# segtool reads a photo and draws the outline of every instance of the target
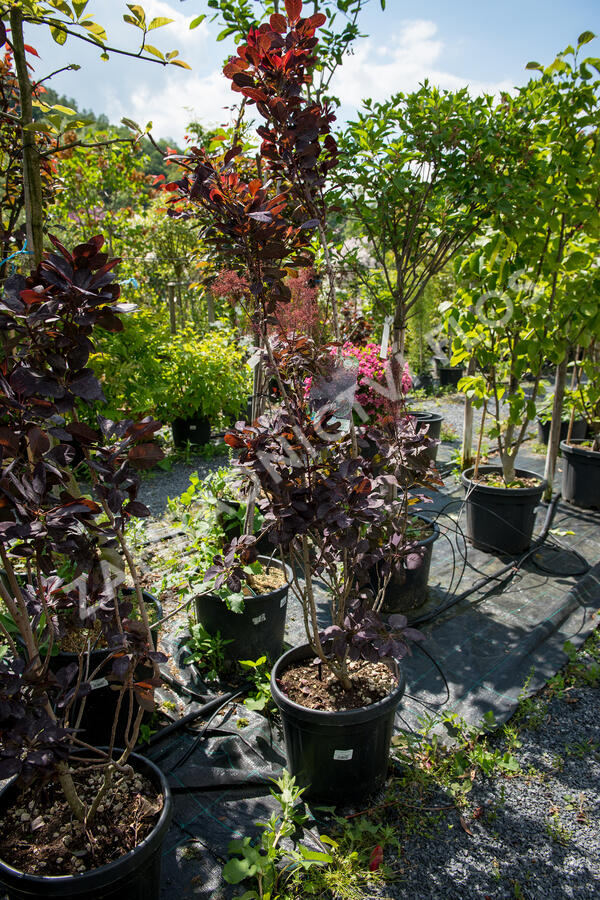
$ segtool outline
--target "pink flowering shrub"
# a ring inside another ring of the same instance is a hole
[[[215,298],[224,298],[233,305],[238,302],[248,294],[249,287],[246,279],[233,270],[222,270],[211,284],[211,292]]]
[[[412,388],[412,380],[407,362],[399,372],[398,365],[393,358],[386,360],[380,358],[380,345],[369,343],[363,346],[346,341],[342,346],[341,353],[343,359],[357,359],[357,385],[355,400],[362,408],[373,424],[383,425],[386,418],[393,414],[396,419],[400,407],[404,407],[404,397]],[[309,398],[312,385],[312,379],[305,379],[305,397]],[[337,347],[331,347],[331,357],[337,357],[339,352]],[[399,384],[400,394],[396,395],[395,384]]]

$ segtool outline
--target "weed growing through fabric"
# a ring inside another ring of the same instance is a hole
[[[239,665],[254,686],[245,699],[244,704],[248,710],[260,712],[270,718],[276,711],[276,706],[272,699],[270,684],[270,672],[271,668],[267,661],[267,656],[262,656],[255,661],[249,660],[239,660]]]
[[[233,641],[223,638],[218,630],[215,636],[210,634],[200,622],[191,626],[190,631],[190,636],[187,641],[187,645],[190,654],[183,660],[184,665],[194,664],[202,675],[209,681],[217,680],[223,673],[225,669],[225,647]]]

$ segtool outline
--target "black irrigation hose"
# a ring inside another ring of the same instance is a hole
[[[190,746],[179,759],[174,764],[170,769],[174,771],[186,762],[195,750],[205,735],[211,723],[221,710],[224,707],[233,699],[246,693],[251,686],[248,682],[243,688],[227,696],[227,698],[220,703],[209,718],[201,730],[196,736]]]
[[[441,605],[432,611],[409,622],[412,627],[424,624],[436,618],[458,603],[475,593],[492,581],[498,579],[503,575],[510,572],[516,572],[523,564],[546,540],[561,496],[560,491],[552,500],[548,507],[542,531],[528,550],[517,559],[507,564],[494,573],[484,576],[460,594],[456,595],[446,603]]]
[[[178,720],[161,729],[149,738],[149,740],[144,744],[144,748],[152,747],[173,733],[214,711],[214,715],[209,719],[209,723],[220,710],[224,706],[236,697],[246,692],[252,685],[248,682],[240,689],[212,699],[196,710],[184,716]],[[205,729],[199,733],[202,734]]]

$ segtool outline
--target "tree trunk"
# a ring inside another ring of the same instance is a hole
[[[545,499],[550,501],[552,494],[552,488],[560,441],[560,435],[567,369],[567,353],[557,368],[554,398],[544,475],[548,482],[548,486],[545,495]]]
[[[472,401],[469,397],[465,396],[463,423],[463,436],[461,452],[461,468],[463,471],[471,466],[473,459],[473,406]],[[475,361],[472,357],[469,361],[467,369],[467,376],[473,376],[475,373]]]
[[[23,17],[20,8],[13,7],[10,11],[11,36],[16,70],[19,87],[22,135],[23,175],[27,239],[29,248],[32,252],[33,268],[42,260],[43,246],[43,223],[42,190],[40,159],[36,143],[35,132],[26,129],[27,125],[33,122],[32,99],[32,90],[27,68],[26,54],[23,35]]]

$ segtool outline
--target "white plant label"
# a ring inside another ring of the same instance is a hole
[[[109,684],[108,680],[105,678],[98,678],[90,682],[90,688],[92,691],[106,686]]]
[[[266,614],[262,614],[252,619],[252,624],[257,625],[262,622],[266,621]]]
[[[287,597],[283,596],[280,602],[280,608],[282,608],[286,605],[287,601]]]
[[[381,343],[380,351],[379,355],[381,359],[387,359],[388,353],[390,330],[392,321],[392,317],[387,316],[384,322]]]
[[[335,750],[333,756],[334,760],[351,760],[353,756],[353,749],[348,749],[346,750]]]
[[[253,355],[248,359],[248,364],[251,369],[254,369],[258,363],[261,357],[261,350],[257,349]]]

